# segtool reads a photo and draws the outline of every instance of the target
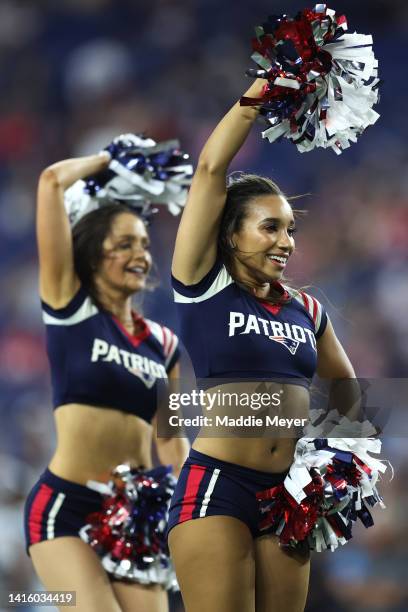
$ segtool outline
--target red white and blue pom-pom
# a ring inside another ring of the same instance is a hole
[[[307,545],[309,549],[319,552],[325,549],[335,550],[339,544],[344,544],[351,539],[353,526],[358,519],[367,527],[373,526],[373,521],[369,508],[378,504],[383,508],[385,507],[376,487],[379,474],[384,472],[388,466],[382,460],[372,457],[371,453],[378,454],[381,449],[381,440],[370,438],[361,439],[353,438],[302,438],[297,442],[294,461],[285,480],[281,485],[257,493],[261,514],[260,529],[279,535],[281,545],[295,547]]]
[[[111,481],[106,485],[99,483],[88,483],[88,485],[102,493],[104,497],[103,505],[100,512],[93,513],[87,517],[88,523],[80,531],[81,538],[90,545],[98,555],[105,570],[115,578],[145,584],[158,584],[169,590],[179,590],[174,570],[170,560],[166,537],[167,513],[176,480],[171,473],[171,467],[161,466],[145,473],[121,464],[114,470]]]
[[[97,174],[78,181],[65,192],[65,206],[72,226],[85,214],[111,202],[123,202],[137,209],[141,216],[148,218],[154,210],[153,205],[166,205],[173,215],[177,215],[185,204],[194,169],[189,162],[189,156],[181,150],[178,140],[165,141],[157,143],[150,138],[132,134],[125,134],[116,138],[106,148],[112,158],[107,169]]]
[[[377,73],[378,63],[372,49],[372,36],[347,32],[346,16],[338,14],[324,4],[318,4],[312,9],[305,9],[292,18],[285,15],[269,17],[267,22],[256,28],[256,37],[253,41],[253,59],[260,68],[247,71],[248,75],[267,79],[262,98],[241,98],[241,105],[260,106],[260,112],[269,126],[261,135],[272,142],[283,136],[292,140],[300,152],[307,152],[316,147],[331,148],[338,154],[350,146],[367,127],[375,123],[379,115],[373,108],[379,98]]]

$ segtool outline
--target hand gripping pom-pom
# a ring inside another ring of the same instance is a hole
[[[97,174],[76,182],[65,193],[65,206],[72,225],[76,223],[83,215],[106,204],[122,202],[134,207],[147,220],[155,210],[153,205],[166,205],[173,215],[177,215],[185,204],[193,170],[188,154],[181,151],[177,140],[164,141],[157,143],[150,138],[132,134],[125,134],[116,138],[105,149],[112,157],[107,169]]]
[[[380,453],[381,441],[371,438],[330,438],[326,439],[302,438],[297,442],[294,461],[285,480],[282,484],[258,493],[257,498],[260,505],[260,530],[274,533],[279,536],[281,545],[297,548],[304,547],[320,552],[325,549],[335,550],[339,544],[345,544],[352,536],[352,525],[359,519],[367,527],[373,526],[373,520],[368,508],[377,505],[385,507],[376,487],[379,474],[387,470],[384,461],[372,457],[370,453]]]
[[[122,464],[113,471],[111,480],[107,485],[92,482],[87,484],[103,494],[103,504],[101,510],[88,516],[88,523],[80,531],[80,537],[91,546],[98,555],[105,570],[115,578],[145,584],[159,584],[169,590],[178,590],[178,585],[169,555],[166,538],[166,529],[168,508],[175,484],[175,480],[170,467],[160,467],[145,473]]]
[[[366,127],[375,123],[380,115],[372,108],[379,98],[377,73],[378,63],[373,53],[371,35],[347,33],[347,23],[344,15],[339,15],[324,4],[318,4],[312,9],[305,9],[292,18],[285,15],[269,17],[267,22],[256,28],[256,37],[253,41],[253,59],[261,69],[247,71],[247,75],[267,79],[262,98],[241,98],[241,105],[260,106],[260,114],[269,126],[261,135],[272,142],[283,136],[293,141],[300,152],[307,152],[316,147],[331,148],[338,154],[356,140]]]

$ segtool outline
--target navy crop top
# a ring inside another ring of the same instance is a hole
[[[50,363],[54,407],[70,403],[78,403],[118,409],[124,412],[131,413],[149,422],[154,416],[157,405],[157,380],[167,378],[167,374],[179,358],[178,338],[170,329],[152,321],[141,319],[143,331],[136,336],[130,335],[117,319],[109,313],[97,307],[82,286],[68,305],[60,309],[54,309],[42,302],[43,320],[46,326],[47,338],[47,349]]]
[[[198,284],[186,286],[173,277],[174,296],[180,318],[181,337],[192,361],[197,378],[239,379],[244,378],[277,380],[282,381],[288,379],[295,384],[308,385],[315,372],[317,365],[316,341],[323,333],[327,324],[327,316],[321,304],[313,297],[303,292],[279,285],[282,291],[286,291],[292,299],[283,305],[274,305],[256,298],[236,283],[221,262],[217,261],[207,275]]]

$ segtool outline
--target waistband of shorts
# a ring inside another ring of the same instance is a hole
[[[71,481],[60,477],[56,475],[47,468],[46,468],[39,481],[53,488],[60,490],[69,494],[78,495],[85,495],[89,498],[93,497],[97,500],[101,499],[101,494],[82,484]]]
[[[289,469],[282,472],[270,472],[258,470],[237,464],[221,460],[215,457],[204,454],[191,448],[189,455],[189,460],[193,463],[197,463],[213,469],[214,468],[218,468],[226,472],[235,473],[243,477],[269,485],[272,481],[283,482],[283,481],[288,473]]]

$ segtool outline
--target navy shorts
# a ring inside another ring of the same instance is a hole
[[[260,514],[259,503],[256,498],[256,493],[273,487],[283,482],[288,472],[276,473],[263,472],[220,460],[191,449],[190,453],[182,469],[171,501],[168,525],[168,532],[177,525],[189,520],[212,516],[226,515],[234,517],[244,522],[250,530],[254,538],[265,535],[265,531],[260,532],[259,525],[262,518]]]
[[[29,494],[25,506],[25,515],[24,520],[27,552],[30,546],[39,542],[65,536],[79,536],[78,531],[87,523],[86,518],[90,513],[100,511],[103,499],[101,494],[83,485],[66,480],[55,475],[46,469]]]

